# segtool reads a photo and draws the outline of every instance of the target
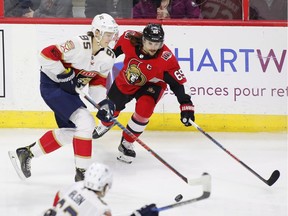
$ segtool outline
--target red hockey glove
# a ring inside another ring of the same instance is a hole
[[[191,126],[191,122],[190,124],[189,120],[195,121],[194,110],[194,105],[192,103],[188,103],[186,104],[182,104],[180,105],[181,115],[181,122],[186,126]]]

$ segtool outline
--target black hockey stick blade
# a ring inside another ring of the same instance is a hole
[[[269,186],[271,186],[277,181],[280,176],[280,172],[277,170],[276,170],[271,174],[270,178],[266,181]]]
[[[276,170],[273,172],[268,180],[265,179],[250,167],[234,155],[223,146],[220,143],[207,133],[200,127],[194,122],[191,120],[188,121],[199,131],[215,144],[219,147],[229,155],[243,166],[252,173],[269,186],[271,186],[277,181],[280,176],[280,172],[277,170]]]
[[[158,212],[166,210],[173,208],[182,206],[188,204],[197,202],[201,200],[209,198],[211,194],[211,175],[205,172],[202,174],[202,178],[196,179],[195,183],[201,184],[203,189],[203,192],[201,196],[188,200],[176,203],[161,207],[157,208],[153,208],[152,211],[158,211]]]
[[[202,195],[196,198],[195,198],[188,200],[176,203],[161,207],[153,209],[151,210],[154,211],[158,211],[158,212],[166,210],[173,208],[182,206],[188,204],[194,203],[199,201],[202,200],[209,198],[211,193],[210,191],[204,191]]]

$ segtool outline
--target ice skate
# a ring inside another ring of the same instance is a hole
[[[9,151],[8,154],[13,165],[19,177],[23,180],[30,177],[31,175],[31,159],[34,157],[30,149],[31,146],[27,146],[29,147],[18,148],[15,153],[15,151]]]
[[[117,159],[123,162],[131,164],[136,156],[136,151],[135,153],[133,143],[128,142],[122,137],[121,143],[120,144],[118,148],[119,152]]]
[[[113,123],[111,126],[107,126],[103,125],[100,121],[100,124],[97,126],[95,128],[93,132],[93,136],[92,134],[93,139],[96,139],[101,137],[107,132],[115,125]]]
[[[81,181],[84,180],[85,174],[85,172],[86,170],[82,168],[76,168],[75,182]]]

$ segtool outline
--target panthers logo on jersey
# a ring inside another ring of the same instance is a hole
[[[98,74],[95,72],[89,72],[84,70],[80,70],[77,74],[77,85],[78,87],[82,87],[89,83],[90,82],[92,78],[93,78]]]
[[[143,86],[146,82],[146,78],[141,71],[140,67],[141,62],[135,59],[131,59],[125,72],[125,76],[128,83],[134,85]]]

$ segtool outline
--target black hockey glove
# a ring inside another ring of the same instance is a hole
[[[51,208],[52,209],[48,209],[44,214],[44,216],[56,216],[57,212],[55,210]]]
[[[137,210],[134,212],[133,212],[131,216],[158,216],[159,212],[158,214],[158,211],[154,211],[151,209],[156,208],[157,208],[155,204],[151,204],[149,205],[143,206],[141,209]]]
[[[182,104],[180,105],[181,115],[181,122],[186,126],[191,126],[191,122],[190,124],[189,120],[195,121],[194,110],[194,105],[191,103],[185,103],[187,104]]]
[[[57,75],[57,77],[59,81],[60,88],[67,92],[71,94],[77,94],[75,88],[77,84],[77,82],[74,71],[72,68],[68,68],[62,73]]]
[[[99,104],[100,107],[96,115],[97,118],[104,122],[111,122],[112,120],[115,109],[115,105],[112,101],[108,99],[103,99]]]

